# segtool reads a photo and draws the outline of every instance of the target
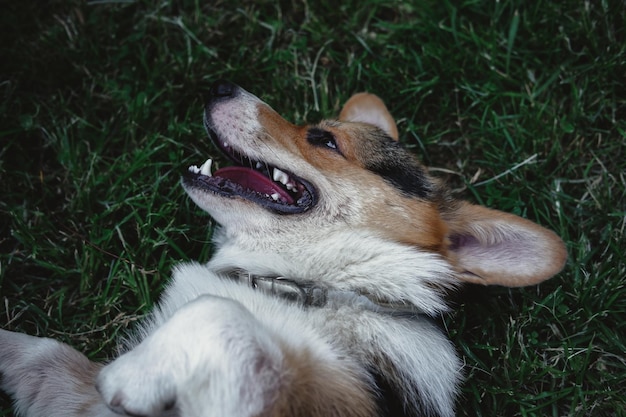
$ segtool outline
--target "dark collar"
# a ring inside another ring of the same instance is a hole
[[[244,283],[252,288],[277,297],[304,307],[327,307],[331,302],[335,305],[343,300],[356,300],[357,304],[368,310],[396,317],[406,317],[425,316],[427,315],[412,304],[401,302],[387,302],[376,298],[370,294],[356,290],[340,290],[331,288],[312,281],[298,281],[279,276],[266,276],[256,275],[242,269],[235,269],[228,272],[227,276],[234,280]]]

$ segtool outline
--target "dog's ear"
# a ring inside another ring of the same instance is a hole
[[[340,121],[369,123],[383,130],[394,140],[398,140],[398,130],[394,119],[381,99],[375,95],[367,93],[357,93],[350,98],[345,104],[339,116]]]
[[[553,232],[518,216],[467,203],[461,203],[446,220],[449,230],[449,255],[458,269],[458,277],[465,281],[487,285],[500,285],[514,287],[536,284],[553,276],[563,268],[567,255],[563,241]]]

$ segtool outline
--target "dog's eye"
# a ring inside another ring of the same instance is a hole
[[[336,140],[334,136],[331,132],[322,129],[316,128],[311,128],[307,133],[307,140],[311,145],[321,147],[325,147],[333,150],[339,152]]]

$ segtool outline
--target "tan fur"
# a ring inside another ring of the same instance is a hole
[[[389,112],[381,99],[375,95],[367,93],[358,93],[354,95],[345,103],[339,116],[339,120],[355,122],[366,122],[371,123],[371,119],[366,116],[373,113],[380,116],[380,122],[388,127],[387,129],[383,128],[393,139],[398,140],[399,136],[397,127],[394,119]]]
[[[367,209],[367,224],[371,227],[379,230],[385,236],[402,243],[409,244],[444,255],[447,253],[447,225],[441,218],[438,211],[432,204],[424,203],[414,204],[408,207],[395,199],[386,199]],[[396,212],[397,216],[389,216],[389,212]]]
[[[287,121],[267,105],[261,104],[258,110],[259,123],[263,125],[264,129],[268,134],[267,140],[275,140],[284,148],[298,155],[301,155],[301,150],[302,142],[306,134],[306,129],[295,125]]]
[[[341,149],[343,156],[331,153],[324,149],[310,145],[306,139],[306,129],[294,126],[265,105],[261,105],[259,112],[262,123],[270,138],[277,141],[285,148],[297,151],[307,161],[330,177],[334,176],[338,178],[357,178],[363,189],[382,196],[373,200],[365,209],[365,220],[360,226],[377,230],[383,235],[393,240],[413,245],[442,254],[446,254],[446,239],[447,227],[440,216],[438,207],[432,202],[406,198],[396,193],[388,193],[389,185],[379,176],[364,170],[363,159],[378,154],[374,144],[363,137],[364,127],[352,124],[326,123],[321,125],[333,134]],[[380,106],[387,111],[379,97],[364,93],[353,96],[340,116],[341,121],[357,116],[352,112],[367,110],[381,112]],[[397,140],[397,128],[388,112],[384,119]]]
[[[288,374],[283,376],[283,390],[275,402],[272,410],[268,412],[267,417],[373,417],[377,415],[376,406],[373,400],[373,394],[358,374],[357,370],[347,366],[342,369],[330,368],[328,363],[317,361],[306,351],[295,351],[284,346],[284,367],[288,370]]]

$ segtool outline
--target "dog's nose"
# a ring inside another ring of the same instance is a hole
[[[232,96],[236,88],[236,85],[226,80],[218,80],[211,86],[210,91],[210,96],[214,98],[224,97],[228,97]]]

